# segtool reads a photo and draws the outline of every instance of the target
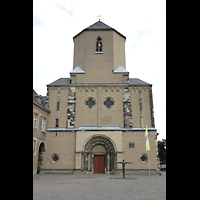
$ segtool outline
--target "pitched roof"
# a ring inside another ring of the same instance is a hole
[[[92,29],[114,29],[112,28],[101,21],[97,21],[97,22],[86,28],[85,30]]]
[[[46,103],[46,96],[42,96],[37,94],[33,88],[33,101],[38,104],[44,108],[49,112],[51,112],[51,110],[49,108]]]
[[[113,73],[129,73],[125,68],[120,65],[118,65],[113,71]]]
[[[148,83],[137,78],[129,78],[129,84],[132,85],[152,85]]]
[[[61,78],[47,85],[48,86],[69,86],[70,84],[70,78]],[[141,86],[142,85],[147,85],[151,86],[152,85],[148,83],[137,78],[129,78],[129,85]],[[78,85],[119,85],[115,83],[116,84],[107,84],[103,83],[103,84],[94,83],[92,84],[73,84],[73,86]],[[119,84],[122,85],[128,85],[126,84]]]
[[[47,85],[48,86],[65,86],[70,84],[70,78],[59,78],[59,79]]]
[[[85,71],[82,67],[78,65],[77,67],[73,69],[70,73],[81,73],[81,74],[85,73]]]
[[[114,31],[126,39],[126,37],[113,28],[107,25],[101,21],[100,20],[90,26],[84,29],[76,35],[73,37],[73,39],[83,32],[85,31],[96,30],[112,30]]]

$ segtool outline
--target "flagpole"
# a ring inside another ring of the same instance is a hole
[[[148,159],[149,171],[149,177],[150,175],[150,165],[149,152],[151,150],[148,150]],[[146,123],[146,127],[147,129],[147,125]],[[148,139],[149,140],[149,136]],[[148,141],[148,142],[149,142],[150,141]]]
[[[149,150],[148,152],[148,157],[149,169],[149,177],[150,175],[150,163],[149,154]]]

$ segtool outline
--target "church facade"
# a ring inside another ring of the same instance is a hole
[[[49,118],[46,139],[45,151],[43,154],[43,160],[40,169],[43,173],[111,173],[120,172],[122,168],[121,164],[115,164],[123,160],[134,163],[126,166],[126,170],[132,171],[137,170],[148,170],[148,158],[145,146],[145,127],[147,123],[150,143],[150,151],[149,155],[151,171],[159,171],[159,162],[157,144],[157,131],[155,127],[153,107],[152,85],[137,78],[129,78],[129,73],[126,69],[125,54],[125,43],[126,37],[114,29],[99,20],[73,37],[74,45],[73,69],[70,73],[70,78],[61,78],[47,85],[47,91],[46,102],[51,111]]]

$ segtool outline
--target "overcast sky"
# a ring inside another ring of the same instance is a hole
[[[126,54],[126,68],[129,72],[129,78],[138,78],[153,85],[152,88],[153,92],[154,114],[157,131],[159,133],[158,140],[166,139],[166,0],[100,0],[102,1],[86,0],[33,0],[33,88],[40,95],[45,96],[47,89],[46,85],[62,77],[70,77],[69,73],[73,67],[73,36],[99,20],[97,15],[102,14],[101,21],[126,36],[125,50]]]

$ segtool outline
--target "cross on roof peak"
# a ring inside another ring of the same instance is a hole
[[[100,21],[100,17],[102,17],[102,14],[101,16],[99,12],[99,15],[96,17],[99,17],[99,21]]]

